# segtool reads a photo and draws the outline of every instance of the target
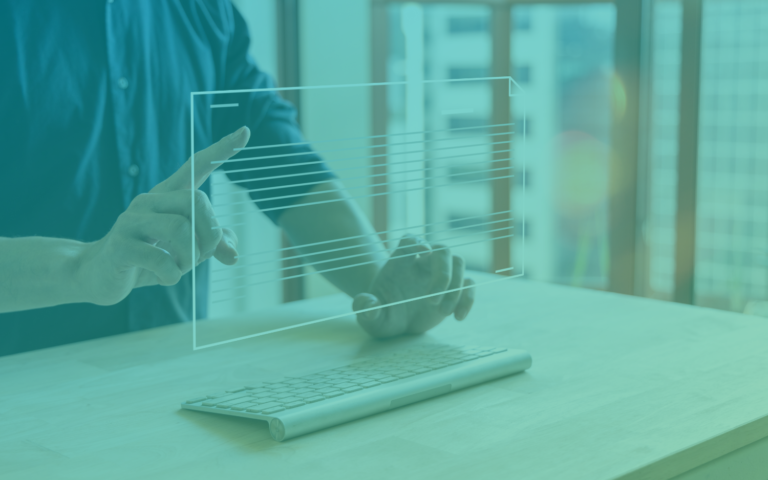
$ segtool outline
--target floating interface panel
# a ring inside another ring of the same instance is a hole
[[[229,229],[239,238],[237,264],[228,267],[212,261],[192,273],[209,277],[207,308],[193,304],[193,349],[205,348],[348,315],[352,304],[321,277],[323,273],[359,267],[372,262],[354,238],[330,238],[296,246],[287,242],[276,225],[287,211],[331,203],[318,185],[330,185],[360,207],[379,235],[366,241],[379,242],[392,254],[402,236],[413,235],[462,255],[468,268],[498,275],[477,285],[524,275],[525,223],[525,94],[510,77],[472,79],[203,92],[191,93],[191,149],[198,152],[244,124],[251,129],[251,140],[221,164],[206,185],[219,225],[214,229]],[[281,97],[300,95],[302,137],[291,125],[296,121]],[[291,300],[328,296],[311,313],[282,305]],[[200,298],[199,286],[193,277],[194,298]],[[424,294],[400,302],[424,300]],[[339,314],[339,301],[347,313]]]

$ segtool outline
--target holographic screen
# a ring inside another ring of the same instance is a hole
[[[316,261],[315,254],[305,257],[297,251],[304,246],[290,244],[270,216],[314,204],[305,190],[326,181],[307,171],[306,163],[322,161],[334,173],[350,200],[360,205],[390,255],[405,234],[415,235],[431,244],[440,243],[464,258],[468,276],[473,276],[479,290],[486,284],[512,279],[525,274],[525,240],[526,108],[524,92],[511,77],[201,92],[191,93],[191,152],[199,151],[245,124],[251,129],[251,141],[223,164],[209,179],[209,194],[220,228],[229,228],[239,237],[237,265],[226,267],[213,258],[191,273],[209,277],[207,309],[193,304],[193,349],[203,349],[352,315],[352,300],[323,278],[321,271],[335,261],[344,261],[347,269],[362,265],[344,244],[346,238],[320,242],[325,259]],[[264,144],[264,112],[250,111],[267,99],[279,96],[299,97],[299,120],[304,137]],[[193,276],[193,300],[200,293]],[[282,182],[280,187],[268,186],[273,179]]]

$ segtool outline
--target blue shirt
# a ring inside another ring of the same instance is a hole
[[[249,39],[246,23],[228,0],[55,0],[0,0],[0,148],[3,173],[0,177],[0,231],[2,237],[40,236],[66,238],[89,242],[102,238],[136,195],[147,191],[176,171],[190,155],[190,92],[266,88],[274,85],[248,55]],[[135,290],[123,301],[111,307],[77,304],[0,315],[0,355],[190,320],[192,303],[191,275],[187,274],[175,287],[146,287]],[[249,146],[302,143],[293,107],[271,91],[238,96],[241,106],[222,115],[195,115],[195,150],[200,150],[245,124],[253,131]],[[286,188],[250,193],[255,202],[275,222],[282,210],[274,209],[292,203],[311,186],[289,187],[289,179],[262,178],[306,171],[313,182],[333,176],[313,153],[304,155],[270,160],[275,169],[244,173],[227,173],[231,178],[252,180],[240,184],[250,189],[278,185]],[[197,269],[197,308],[203,318],[207,309],[208,262]],[[196,97],[195,110],[209,106],[215,96]],[[309,147],[297,145],[269,153],[310,152]],[[249,162],[233,164],[238,169],[248,168]],[[211,191],[208,182],[201,189]],[[283,200],[262,200],[282,196]]]

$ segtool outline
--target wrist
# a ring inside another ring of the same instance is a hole
[[[95,278],[93,264],[95,257],[95,250],[98,250],[99,241],[88,243],[80,243],[72,246],[72,255],[68,266],[69,272],[68,276],[71,280],[70,284],[71,288],[70,296],[78,303],[90,303],[99,304],[98,298],[93,294],[95,290],[92,285],[93,279]]]

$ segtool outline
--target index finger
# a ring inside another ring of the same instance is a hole
[[[195,189],[199,188],[216,168],[220,166],[223,162],[238,153],[240,148],[246,145],[250,137],[250,130],[244,126],[231,134],[226,136],[216,143],[205,149],[197,152],[172,175],[152,189],[153,192],[166,192],[191,188],[192,163],[194,159],[194,181]]]

